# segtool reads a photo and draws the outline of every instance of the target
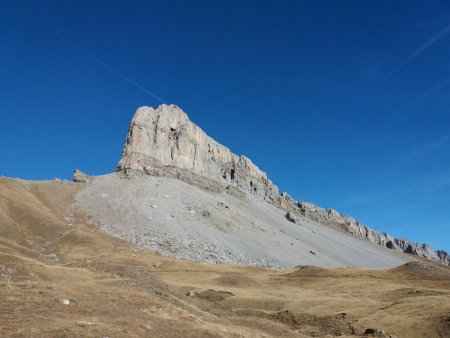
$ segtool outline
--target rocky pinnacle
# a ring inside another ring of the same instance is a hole
[[[178,107],[174,105],[162,105],[156,109],[149,107],[140,107],[131,122],[121,158],[116,171],[132,170],[151,174],[181,178],[193,175],[211,180],[223,187],[231,186],[262,199],[273,200],[278,198],[278,188],[267,178],[266,174],[257,167],[245,156],[237,156],[228,149],[211,138],[196,125],[190,121],[187,115]]]

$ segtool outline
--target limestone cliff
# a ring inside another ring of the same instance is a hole
[[[388,234],[371,229],[356,220],[350,216],[341,214],[332,209],[325,209],[308,202],[296,201],[295,204],[301,214],[320,223],[338,228],[355,236],[379,245],[392,249],[400,250],[407,253],[413,254],[450,265],[450,256],[444,251],[440,250],[434,251],[429,245],[425,244],[414,243],[408,240],[395,238]]]
[[[278,189],[267,177],[265,173],[258,169],[247,157],[235,155],[227,148],[211,138],[196,125],[190,121],[186,114],[175,105],[162,105],[158,108],[144,107],[139,108],[131,122],[120,162],[116,171],[134,170],[150,174],[183,178],[187,176],[198,181],[202,178],[206,178],[225,188],[229,186],[238,188],[259,198],[276,201],[278,197]]]
[[[311,203],[300,201],[295,201],[286,193],[279,195],[278,187],[271,182],[264,173],[245,156],[237,156],[228,149],[211,138],[189,119],[187,115],[176,105],[162,105],[156,109],[144,106],[138,109],[130,125],[120,161],[115,171],[127,173],[138,172],[156,176],[174,177],[209,190],[218,191],[225,191],[237,197],[241,197],[248,194],[267,201],[291,213],[308,218],[320,223],[340,230],[367,241],[392,249],[421,256],[450,265],[450,256],[444,251],[439,250],[435,251],[429,245],[413,243],[407,240],[395,238],[385,233],[372,230],[349,216],[341,214],[334,210],[321,208]]]

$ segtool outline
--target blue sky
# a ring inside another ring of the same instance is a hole
[[[450,3],[446,1],[189,1],[0,1],[0,175],[30,179],[70,178],[75,167],[92,174],[112,172],[118,161],[130,119],[139,105],[159,105],[157,95],[163,102],[177,104],[210,135],[237,153],[250,157],[279,187],[297,199],[307,200],[351,215],[373,228],[450,251]]]

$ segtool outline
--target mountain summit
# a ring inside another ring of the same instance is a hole
[[[395,238],[383,232],[379,232],[371,229],[349,216],[341,214],[333,209],[325,209],[308,202],[294,200],[284,191],[280,196],[278,188],[264,173],[246,157],[237,155],[211,138],[200,128],[189,120],[188,116],[177,106],[164,104],[155,109],[145,106],[138,109],[131,122],[123,149],[122,157],[116,169],[117,172],[128,177],[145,174],[155,177],[174,178],[213,193],[224,193],[242,200],[259,200],[264,201],[286,212],[286,218],[295,224],[303,220],[311,221],[378,245],[393,251],[403,252],[420,256],[450,265],[450,258],[445,251],[433,250],[428,244],[418,244],[407,240]]]
[[[230,186],[238,188],[259,198],[275,202],[278,198],[278,188],[268,179],[266,175],[245,156],[237,156],[226,147],[215,141],[196,125],[190,121],[187,115],[178,107],[174,105],[162,105],[156,109],[149,107],[142,107],[138,109],[131,123],[123,151],[122,157],[116,170],[121,171],[135,170],[152,175],[181,178],[200,181],[204,178],[213,181],[212,185],[219,185],[225,188]]]

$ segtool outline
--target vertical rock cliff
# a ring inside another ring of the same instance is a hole
[[[172,176],[183,179],[195,179],[200,180],[204,178],[211,180],[217,186],[225,188],[234,187],[260,198],[274,201],[278,200],[278,188],[268,179],[266,175],[245,156],[237,156],[228,149],[211,138],[189,119],[181,109],[174,105],[162,105],[158,108],[142,107],[138,109],[131,123],[123,150],[122,157],[115,171],[126,171],[133,170],[153,175]]]

